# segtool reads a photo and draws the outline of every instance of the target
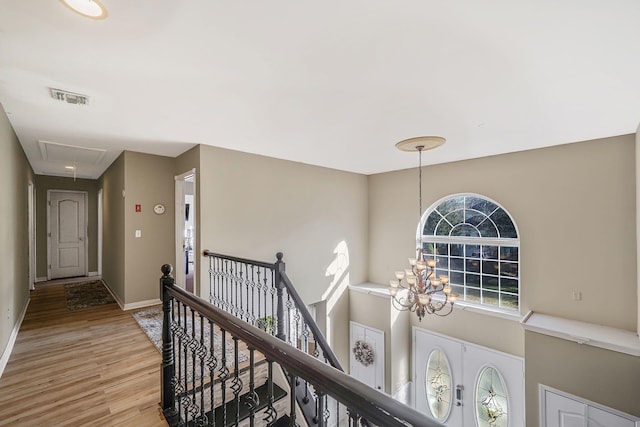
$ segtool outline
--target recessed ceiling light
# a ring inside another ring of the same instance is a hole
[[[75,167],[73,166],[65,166],[65,169],[68,170],[75,170]]]
[[[106,18],[108,14],[106,9],[99,0],[60,0],[63,4],[75,12],[83,16],[93,19],[102,19]]]

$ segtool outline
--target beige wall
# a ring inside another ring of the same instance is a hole
[[[426,167],[423,171],[423,204],[425,208],[445,196],[457,193],[478,193],[497,201],[512,215],[518,227],[521,241],[521,306],[523,315],[529,310],[633,331],[637,328],[636,221],[635,136],[628,135],[491,157]],[[535,389],[557,371],[557,367],[548,367],[535,361],[543,353],[560,366],[573,365],[572,375],[556,375],[553,386],[629,412],[628,398],[640,395],[640,381],[628,382],[621,388],[617,388],[617,377],[600,376],[597,383],[587,381],[589,369],[599,362],[606,367],[620,359],[626,360],[625,366],[633,371],[631,376],[639,372],[636,363],[617,353],[524,333],[518,322],[457,309],[451,316],[441,319],[412,320],[414,325],[517,355],[524,355],[527,374],[527,411],[530,421],[539,411]],[[369,199],[369,280],[384,285],[415,250],[415,235],[418,219],[414,207],[418,191],[415,169],[369,176]],[[399,209],[389,209],[391,199],[406,201]],[[606,399],[596,396],[599,387],[610,392]],[[581,291],[582,301],[572,300],[572,291]],[[615,305],[606,304],[612,297]]]
[[[110,166],[99,179],[99,184],[103,191],[103,257],[102,276],[104,281],[122,305],[125,300],[125,241],[124,198],[122,193],[125,188],[125,156],[123,152]]]
[[[367,178],[361,175],[201,145],[200,150],[201,167],[197,178],[201,184],[200,199],[200,213],[201,247],[222,253],[265,261],[275,261],[275,253],[282,250],[289,275],[304,301],[308,304],[327,299],[327,333],[341,362],[348,360],[348,330],[342,322],[348,318],[348,285],[365,281],[367,277]],[[202,276],[207,277],[205,265],[201,269]]]
[[[47,233],[47,190],[63,190],[82,191],[87,192],[87,205],[88,214],[87,223],[88,272],[98,272],[97,259],[97,250],[98,246],[97,237],[98,233],[97,214],[97,200],[98,180],[76,179],[65,177],[60,177],[40,175],[36,175],[36,245],[37,277],[42,278],[47,278],[47,252],[48,248]]]
[[[4,149],[0,158],[0,197],[3,201],[0,205],[0,258],[3,262],[2,280],[0,280],[0,356],[5,352],[11,335],[29,298],[28,267],[29,254],[28,249],[28,202],[27,195],[29,183],[33,183],[34,179],[33,172],[27,161],[26,157],[1,105],[0,106],[0,143]]]
[[[124,227],[125,262],[125,304],[134,304],[159,299],[159,279],[161,275],[160,269],[163,264],[170,263],[175,257],[174,232],[175,204],[174,191],[174,158],[126,151],[124,155],[125,172]],[[159,203],[164,204],[166,209],[164,214],[158,215],[153,212],[153,206]],[[141,212],[135,212],[135,204],[141,204]],[[135,230],[141,230],[141,238],[135,238]]]

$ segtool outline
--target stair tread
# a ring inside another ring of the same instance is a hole
[[[226,427],[236,425],[236,416],[237,401],[234,399],[224,404],[215,408],[215,425]],[[259,403],[253,412],[256,413],[264,409],[268,406],[268,385],[266,383],[254,389],[259,399]],[[240,410],[238,422],[245,420],[250,416],[249,406],[249,392],[240,396]],[[273,388],[274,402],[281,400],[287,395],[286,391],[274,383]],[[226,406],[227,423],[223,423],[224,410]],[[188,423],[189,427],[194,425],[193,420]],[[211,411],[206,413],[207,418],[211,416]]]

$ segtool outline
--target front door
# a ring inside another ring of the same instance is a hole
[[[86,192],[71,192],[50,190],[48,194],[49,198],[49,209],[50,263],[49,267],[50,279],[82,276],[86,275]]]

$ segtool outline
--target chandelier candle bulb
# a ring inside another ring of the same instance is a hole
[[[411,285],[415,285],[416,281],[416,276],[412,275],[407,275],[406,279],[408,284]]]
[[[441,283],[440,280],[434,279],[433,278],[430,282],[432,287],[435,288],[439,287]]]
[[[443,291],[446,295],[450,295],[451,291],[451,287],[448,285],[446,285],[443,290]]]
[[[423,305],[427,305],[430,303],[431,299],[431,297],[427,294],[419,294],[418,297],[419,303]]]
[[[402,280],[405,276],[405,272],[403,271],[397,271],[396,270],[395,275],[398,280]]]
[[[417,262],[416,258],[409,258],[409,263],[411,266],[415,266],[416,264],[416,260]]]
[[[449,299],[452,305],[455,301],[457,301],[457,300],[459,296],[458,294],[451,294],[449,297]]]
[[[433,269],[436,265],[436,261],[435,259],[431,259],[426,262],[429,267],[429,268]]]
[[[440,281],[444,284],[446,285],[449,281],[449,277],[445,275],[440,275],[442,276],[439,276]]]
[[[416,264],[416,268],[420,271],[424,270],[426,267],[426,263],[422,261],[417,261]]]
[[[389,292],[392,297],[395,297],[398,291],[398,288],[396,287],[389,287]]]
[[[396,288],[400,287],[399,286],[399,281],[397,280],[391,280],[390,283],[391,287]]]

